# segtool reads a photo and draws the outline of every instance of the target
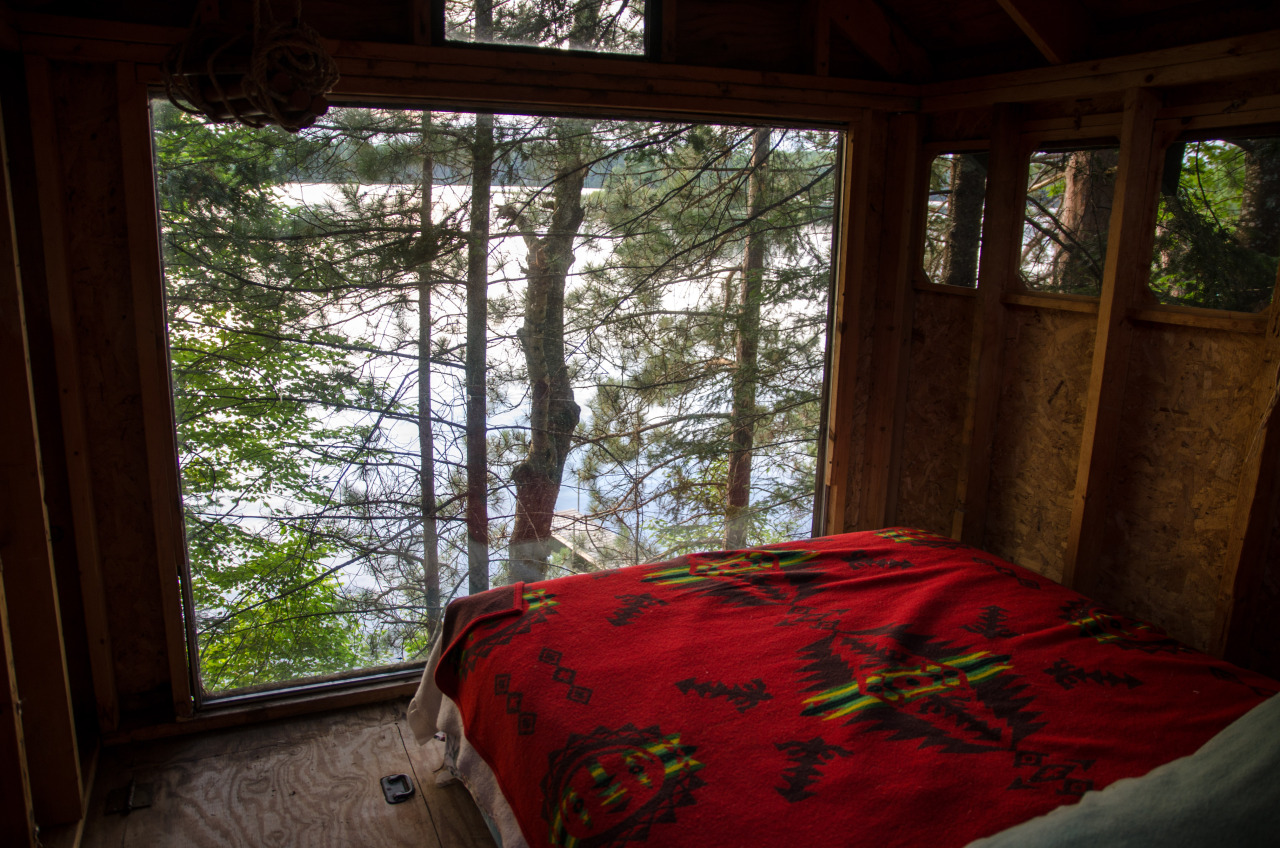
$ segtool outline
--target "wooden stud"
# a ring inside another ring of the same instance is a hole
[[[831,0],[817,0],[812,4],[813,30],[812,52],[813,72],[816,76],[828,76],[830,71],[830,57],[832,18]]]
[[[1266,337],[1258,391],[1264,399],[1258,425],[1244,459],[1231,526],[1225,565],[1218,587],[1210,649],[1212,653],[1242,664],[1248,663],[1256,612],[1254,602],[1258,596],[1271,542],[1272,523],[1280,505],[1280,350],[1280,278],[1279,274],[1266,325]]]
[[[678,46],[678,0],[648,0],[653,4],[659,6],[659,25],[660,29],[659,40],[660,46],[657,60],[664,63],[672,63],[676,61]]]
[[[984,537],[992,450],[996,434],[997,414],[1002,384],[1006,308],[1003,298],[1016,288],[1028,169],[1028,151],[1020,136],[1016,107],[1006,104],[995,107],[981,239],[982,246],[978,276],[977,301],[972,332],[967,411],[961,437],[961,453],[952,536],[969,544],[981,547]]]
[[[140,378],[156,548],[174,711],[179,717],[193,714],[193,667],[183,620],[191,617],[190,609],[183,615],[183,567],[185,551],[175,423],[171,395],[157,207],[154,178],[149,101],[146,87],[137,82],[133,65],[118,65],[119,108],[123,175]]]
[[[58,155],[56,122],[53,114],[48,62],[35,57],[26,57],[26,67],[45,271],[45,276],[61,409],[61,419],[77,556],[99,722],[101,728],[114,728],[120,718],[101,564],[95,504],[93,500],[89,450],[78,349],[79,334],[75,321],[67,262],[65,198]]]
[[[927,279],[917,279],[914,283],[914,288],[919,291],[969,298],[977,298],[977,289],[971,288],[934,283]],[[925,160],[931,162],[934,157],[926,155]]]
[[[17,687],[23,707],[21,715],[22,733],[28,746],[40,753],[28,761],[32,806],[41,826],[71,823],[81,819],[84,798],[79,755],[62,634],[61,619],[46,512],[18,266],[8,179],[7,151],[0,133],[0,263],[0,395],[5,400],[0,420],[0,545],[5,564],[3,578]]]
[[[433,11],[435,4],[432,0],[410,0],[409,6],[410,22],[413,43],[419,45],[431,45],[433,41]]]
[[[37,844],[33,807],[13,646],[4,587],[4,566],[0,561],[0,782],[6,789],[0,796],[0,842],[20,848]],[[0,369],[14,368],[29,375],[21,306],[21,293],[8,180],[8,163],[3,140],[3,119],[0,115],[0,315],[4,316],[0,321]],[[16,413],[24,407],[19,398],[9,394],[7,406]],[[4,429],[4,441],[19,439],[31,434],[10,432],[7,425]],[[30,491],[19,491],[18,496],[30,497]],[[15,387],[3,385],[3,391],[11,391]],[[6,477],[6,488],[15,483]]]
[[[869,61],[891,78],[925,79],[931,75],[932,67],[927,52],[916,43],[905,30],[889,17],[875,0],[844,0],[830,8],[829,19]]]
[[[38,845],[36,825],[33,816],[33,807],[25,741],[21,716],[12,643],[4,593],[3,562],[0,560],[0,785],[6,788],[0,795],[0,840],[4,845],[16,848],[34,848]]]
[[[1129,310],[1146,306],[1152,298],[1147,287],[1164,148],[1155,135],[1155,119],[1160,105],[1157,93],[1141,87],[1127,93],[1121,136],[1120,153],[1092,365],[1063,572],[1063,583],[1089,595],[1096,587],[1100,578],[1098,562],[1104,536],[1110,482],[1114,476],[1116,443],[1123,424],[1124,401],[1133,332],[1128,319]]]
[[[1129,321],[1157,324],[1194,327],[1240,333],[1261,334],[1267,332],[1267,319],[1265,315],[1191,307],[1168,305],[1157,305],[1145,308],[1130,309],[1127,314]]]
[[[998,0],[1000,5],[1048,61],[1053,64],[1063,64],[1083,58],[1092,28],[1085,11],[1071,0],[1056,0],[1050,4],[1039,0]]]
[[[906,399],[912,320],[912,248],[915,243],[916,210],[922,193],[918,189],[921,122],[917,115],[891,115],[888,125],[881,237],[876,245],[879,255],[872,306],[871,363],[862,465],[859,528],[883,527],[895,523],[898,481],[902,450],[902,433],[906,411]]]

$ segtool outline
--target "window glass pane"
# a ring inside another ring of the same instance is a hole
[[[445,38],[455,41],[581,50],[618,54],[644,54],[645,0],[444,0]]]
[[[931,164],[929,194],[923,264],[928,279],[933,283],[970,288],[976,288],[987,175],[987,153],[954,153],[938,155]]]
[[[1119,155],[1118,147],[1093,149],[1043,152],[1035,153],[1030,162],[1020,268],[1024,287],[1034,291],[1098,296],[1101,291],[1107,237],[1115,187],[1115,178]]]
[[[1280,254],[1280,138],[1236,138],[1176,143],[1169,148],[1164,163],[1150,285],[1161,302],[1227,310],[1258,312],[1270,303]]]
[[[485,489],[488,526],[479,530],[479,586],[501,583],[531,567],[537,578],[670,557],[689,550],[766,543],[810,534],[831,259],[836,133],[787,129],[341,108],[299,134],[206,124],[157,100],[153,110],[171,355],[195,621],[204,686],[215,693],[422,659],[447,600],[470,590],[466,489],[470,469]],[[478,424],[488,463],[468,465],[466,391],[469,317],[487,361]],[[468,282],[489,296],[468,301]]]

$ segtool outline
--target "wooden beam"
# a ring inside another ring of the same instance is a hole
[[[1256,614],[1253,603],[1259,592],[1271,545],[1272,524],[1280,504],[1280,278],[1279,274],[1267,317],[1263,363],[1257,388],[1262,400],[1258,424],[1244,459],[1233,514],[1226,559],[1217,594],[1210,652],[1235,662],[1248,662]]]
[[[11,13],[6,6],[0,5],[0,51],[9,51],[16,52],[21,49],[20,35],[11,22]]]
[[[1274,75],[1280,68],[1280,29],[1180,47],[1107,59],[924,85],[919,88],[924,112],[932,112],[987,106],[1000,102],[1018,102],[1087,97],[1145,87],[1189,85],[1254,76]]]
[[[825,2],[828,18],[854,46],[861,53],[878,68],[891,78],[917,80],[929,78],[933,70],[926,51],[917,44],[904,29],[889,17],[875,0],[843,0],[839,3]]]
[[[79,330],[76,324],[68,268],[65,198],[47,61],[36,57],[26,57],[26,71],[41,232],[43,240],[44,280],[58,385],[63,438],[75,542],[99,723],[104,730],[117,726],[119,709],[103,580],[96,511],[93,499],[89,443],[79,357]]]
[[[851,125],[845,139],[845,158],[841,168],[844,179],[841,196],[844,212],[839,239],[837,283],[835,293],[831,371],[828,381],[830,387],[825,478],[827,493],[825,534],[839,534],[849,529],[847,516],[857,503],[856,493],[861,493],[860,478],[855,476],[854,457],[860,455],[856,447],[863,435],[856,426],[863,411],[857,408],[862,392],[859,366],[877,266],[880,216],[875,213],[883,196],[883,165],[887,136],[887,115],[867,110]]]
[[[982,244],[971,346],[967,410],[961,438],[961,460],[957,482],[956,507],[952,524],[952,536],[974,546],[983,545],[992,451],[996,433],[997,412],[1003,383],[1003,358],[1006,308],[1003,299],[1017,287],[1029,154],[1020,135],[1016,107],[1006,104],[995,107],[981,239]]]
[[[915,86],[780,73],[687,66],[627,59],[494,49],[429,46],[326,40],[342,75],[334,94],[338,96],[373,98],[418,98],[459,108],[470,103],[521,109],[563,109],[605,113],[687,116],[732,116],[844,123],[861,107],[890,111],[914,111],[919,107]],[[143,66],[146,83],[160,82],[159,65],[172,46],[186,37],[187,30],[26,14],[20,16],[23,51],[51,58],[79,61],[130,62]]]
[[[40,826],[71,823],[81,819],[85,800],[62,634],[61,619],[45,505],[20,280],[7,175],[8,167],[0,114],[0,220],[0,399],[0,481],[0,554],[4,559],[3,584],[18,692],[22,703],[21,722],[25,742],[40,753],[28,761],[32,806]]]
[[[1047,60],[1053,64],[1064,64],[1084,58],[1085,49],[1091,36],[1092,27],[1085,10],[1070,0],[1057,0],[1047,3],[1042,0],[998,0],[1000,5]]]
[[[879,252],[872,305],[871,360],[862,462],[859,526],[871,529],[895,524],[906,400],[912,320],[913,291],[911,263],[916,210],[924,194],[918,188],[921,121],[917,115],[902,114],[889,117],[888,125],[881,237],[874,248]]]
[[[1156,92],[1142,88],[1130,91],[1126,97],[1113,209],[1111,216],[1092,366],[1063,572],[1063,583],[1089,595],[1096,588],[1100,575],[1098,560],[1103,543],[1110,485],[1114,478],[1115,448],[1122,425],[1133,328],[1128,320],[1129,310],[1144,307],[1152,298],[1147,287],[1164,146],[1155,133],[1155,119],[1160,105]]]
[[[177,716],[189,717],[193,710],[192,658],[188,652],[188,635],[184,629],[183,597],[185,550],[175,422],[173,412],[159,240],[159,217],[156,203],[148,90],[136,80],[134,65],[122,64],[118,68],[119,110],[125,206],[144,424],[156,554],[174,710]]]
[[[1019,306],[1047,310],[1066,311],[1097,315],[1099,310],[1098,299],[1094,296],[1035,292],[1012,291],[1004,294],[1003,301],[1006,306]]]

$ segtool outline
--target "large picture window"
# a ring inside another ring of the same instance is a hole
[[[215,697],[328,676],[360,675],[422,660],[449,599],[486,586],[661,559],[697,549],[741,546],[807,536],[811,528],[831,263],[836,133],[812,130],[338,107],[300,134],[206,124],[157,99],[153,112],[171,357],[196,638],[202,686]]]

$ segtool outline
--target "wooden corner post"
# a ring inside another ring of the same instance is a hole
[[[7,599],[2,636],[12,650],[12,670],[17,683],[8,680],[7,690],[21,697],[20,728],[14,728],[16,745],[25,739],[30,798],[36,821],[43,827],[77,822],[83,815],[85,797],[63,637],[61,612],[46,507],[23,303],[8,175],[7,149],[3,140],[3,118],[0,114],[0,398],[0,537],[0,554],[5,559],[0,574],[0,603]],[[5,782],[3,794],[19,796],[22,790]]]
[[[1225,564],[1218,587],[1210,651],[1233,662],[1251,666],[1251,645],[1259,613],[1257,604],[1269,557],[1274,555],[1272,540],[1273,527],[1280,504],[1280,277],[1279,273],[1269,309],[1258,395],[1262,401],[1258,424],[1243,462],[1232,521]]]
[[[880,527],[893,522],[902,439],[911,321],[910,249],[916,197],[921,128],[917,115],[867,111],[853,128],[847,148],[839,259],[840,271],[836,292],[827,452],[828,497],[825,532],[829,534]]]
[[[991,458],[1002,383],[1006,307],[1003,296],[1016,288],[1028,167],[1028,153],[1021,140],[1018,115],[1013,104],[998,104],[994,111],[982,232],[982,243],[972,337],[966,415],[961,437],[961,460],[957,482],[956,506],[952,526],[952,537],[981,547],[985,530]]]

